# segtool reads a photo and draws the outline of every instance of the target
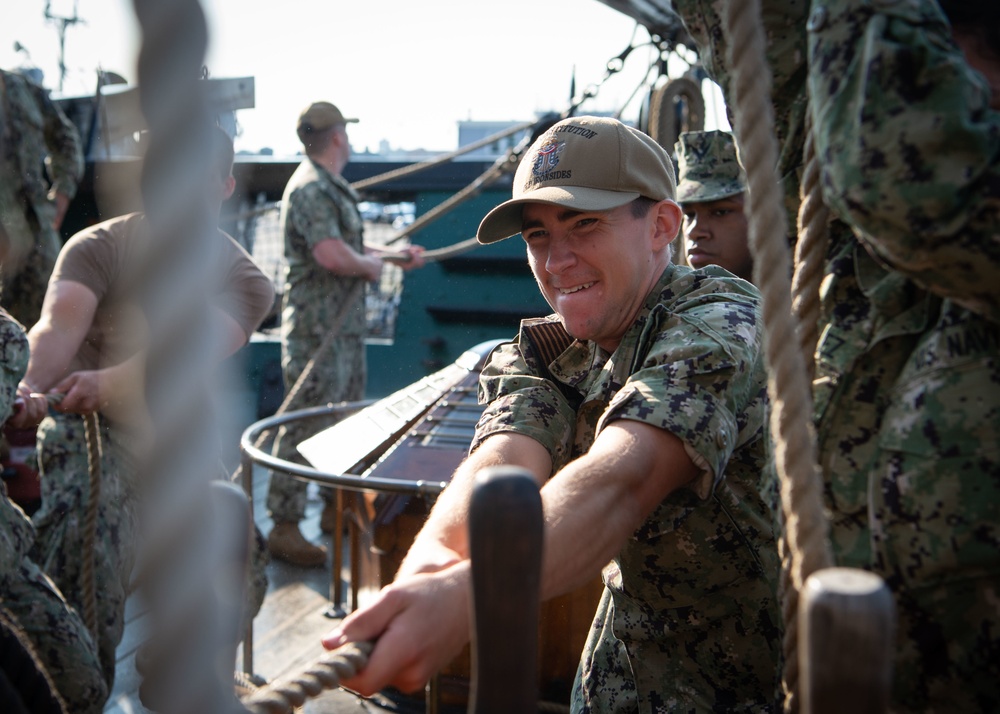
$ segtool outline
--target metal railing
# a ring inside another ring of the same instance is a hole
[[[337,518],[333,533],[333,563],[330,588],[331,616],[342,617],[346,612],[343,607],[343,506],[342,491],[400,494],[434,498],[447,486],[447,481],[387,479],[348,473],[336,474],[321,471],[314,468],[275,457],[258,446],[261,435],[291,422],[334,418],[338,420],[349,416],[374,403],[370,400],[332,404],[285,412],[257,421],[245,429],[240,440],[240,479],[253,513],[254,464],[294,477],[337,489]],[[253,673],[253,620],[247,624],[243,646],[243,671]],[[352,607],[357,607],[357,583],[352,583]],[[352,528],[352,552],[356,534]]]

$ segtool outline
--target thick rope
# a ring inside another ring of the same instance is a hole
[[[338,688],[343,679],[352,677],[364,669],[373,646],[370,642],[349,644],[320,656],[298,673],[257,688],[244,676],[237,675],[237,685],[244,690],[252,690],[240,701],[251,714],[291,714],[295,708],[303,705],[306,700],[317,697],[323,691]],[[536,710],[541,714],[569,714],[569,706],[553,702],[539,701]]]
[[[463,254],[481,246],[477,238],[473,237],[444,247],[425,251],[422,255],[424,262],[439,262]],[[381,252],[380,257],[390,261],[404,263],[410,260],[410,256],[406,253],[402,252]]]
[[[82,586],[84,603],[83,614],[85,624],[96,641],[98,634],[98,626],[96,584],[96,536],[100,497],[102,452],[97,413],[91,412],[84,415],[85,435],[87,447],[89,479],[89,491],[84,526]]]
[[[325,690],[339,687],[341,681],[354,676],[366,666],[373,644],[366,643],[352,643],[331,652],[326,653],[312,662],[296,675],[277,680],[255,691],[242,701],[243,706],[254,714],[289,714],[297,707],[301,706],[307,699],[315,697]]]
[[[516,166],[513,156],[523,150],[524,142],[521,142],[518,146],[510,150],[507,155],[496,160],[492,166],[468,185],[422,215],[386,243],[391,244],[401,240],[417,232],[430,223],[436,220],[466,200],[478,194],[486,187],[497,181],[507,171],[509,166]]]
[[[535,122],[529,121],[508,128],[477,141],[431,159],[387,172],[362,180],[352,183],[351,187],[357,191],[361,191],[369,187],[414,174],[432,167],[446,163],[460,156],[496,142],[507,137],[531,128]]]
[[[775,444],[775,464],[780,479],[782,507],[791,565],[787,597],[795,599],[805,579],[813,572],[832,563],[827,537],[828,526],[822,507],[821,476],[816,465],[815,435],[811,427],[811,395],[808,374],[801,350],[784,348],[800,344],[791,307],[790,258],[786,238],[786,222],[779,180],[775,169],[778,155],[773,126],[770,71],[765,56],[765,40],[760,21],[759,0],[725,2],[723,24],[727,39],[727,63],[731,70],[736,130],[748,175],[747,207],[751,248],[754,258],[754,279],[762,293],[769,395],[771,400],[771,430]],[[797,642],[791,642],[786,649],[785,665],[786,711],[796,711],[798,697]],[[786,631],[795,632],[796,609],[783,604]]]
[[[795,248],[795,270],[792,283],[792,308],[799,325],[799,343],[810,379],[814,376],[815,353],[818,342],[818,327],[820,315],[820,287],[828,242],[828,223],[829,211],[823,201],[820,180],[820,163],[815,155],[810,121],[806,129],[806,140],[804,150],[804,171],[800,189],[800,202],[797,230],[798,236]]]
[[[790,714],[798,712],[800,708],[798,647],[798,618],[799,592],[794,585],[792,578],[793,562],[787,539],[784,534],[778,534],[777,542],[781,568],[778,590],[780,601],[783,626],[782,647],[783,660],[782,683],[784,710]]]

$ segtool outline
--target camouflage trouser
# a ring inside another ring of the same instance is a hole
[[[27,636],[39,660],[44,666],[70,711],[74,714],[100,714],[108,697],[109,687],[101,673],[96,647],[79,614],[69,606],[55,585],[31,560],[24,558],[17,572],[3,578],[0,596],[4,607]]]
[[[574,682],[571,710],[575,714],[655,714],[661,712],[749,712],[765,714],[779,711],[780,632],[770,620],[777,613],[771,605],[771,590],[763,578],[753,578],[735,586],[742,598],[716,599],[677,611],[672,621],[656,627],[662,635],[630,643],[628,630],[645,629],[648,623],[639,623],[634,616],[617,611],[613,594],[606,586]]]
[[[345,401],[356,401],[363,398],[366,378],[365,347],[362,337],[345,337],[335,339],[318,361],[292,409],[297,409]],[[307,483],[284,474],[272,473],[267,502],[268,509],[275,522],[298,522],[304,517]],[[317,421],[291,423],[279,429],[272,453],[279,458],[298,463],[305,463],[294,447],[318,431]],[[283,356],[283,373],[286,392],[291,389],[318,345],[311,344],[304,346],[290,340]],[[332,491],[324,488],[320,490],[328,501]]]
[[[31,328],[39,318],[48,282],[60,250],[61,243],[57,232],[49,226],[44,226],[38,230],[34,247],[26,257],[16,275],[4,277],[0,286],[0,304],[27,329]]]
[[[102,420],[101,436],[102,456],[99,506],[94,549],[92,553],[84,551],[86,513],[90,484],[84,421],[81,416],[60,414],[44,419],[38,430],[38,441],[42,504],[32,519],[38,533],[31,554],[34,560],[55,582],[69,603],[84,613],[83,558],[93,556],[97,599],[97,643],[101,667],[109,689],[114,681],[116,648],[123,634],[125,604],[135,551],[135,502],[131,461],[118,441],[119,435]]]

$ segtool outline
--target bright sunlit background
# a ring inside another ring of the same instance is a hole
[[[458,120],[523,121],[534,119],[537,112],[561,111],[568,105],[571,80],[575,67],[577,93],[604,80],[608,61],[632,43],[647,42],[648,34],[631,19],[596,0],[507,0],[490,4],[466,0],[369,0],[352,2],[315,0],[203,0],[211,41],[206,63],[212,77],[255,76],[256,108],[239,112],[238,150],[256,151],[268,146],[278,155],[290,155],[301,149],[293,130],[298,112],[312,101],[325,98],[362,122],[349,127],[353,149],[378,151],[383,141],[395,149],[446,150],[456,148]],[[0,27],[0,67],[36,67],[44,72],[44,84],[56,95],[86,95],[95,92],[97,68],[113,71],[134,82],[139,39],[132,3],[126,0],[21,0],[4,11],[5,20]],[[628,100],[657,56],[655,50],[646,46],[633,52],[622,70],[602,86],[597,97],[582,106],[580,112],[625,110],[623,120],[635,120],[644,92]],[[59,33],[64,26],[66,77],[59,77]],[[714,124],[721,109],[710,102],[708,124]]]

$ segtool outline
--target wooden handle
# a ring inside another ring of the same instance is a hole
[[[543,529],[541,498],[537,484],[527,471],[513,467],[491,467],[478,473],[470,505],[469,536],[472,576],[472,651],[473,677],[469,714],[506,714],[537,711],[537,659]]]
[[[894,604],[888,588],[877,575],[863,570],[843,568],[830,568],[816,572],[808,578],[802,591],[799,606],[799,623],[801,638],[799,650],[803,689],[803,710],[805,714],[848,712],[852,714],[881,714],[888,711],[895,624]]]

